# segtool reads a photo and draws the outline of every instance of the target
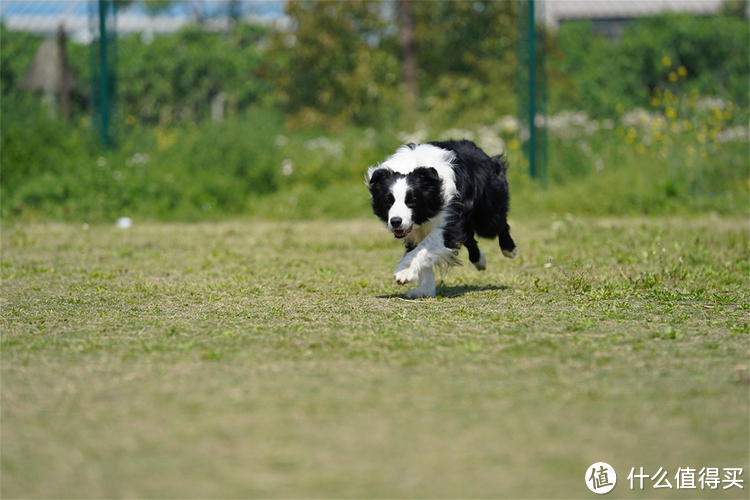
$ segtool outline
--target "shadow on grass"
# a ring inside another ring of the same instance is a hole
[[[461,285],[457,286],[439,286],[437,289],[437,296],[444,298],[453,298],[472,293],[487,291],[498,291],[507,290],[511,287],[504,285],[497,286],[495,285],[480,286],[472,285]],[[405,299],[405,292],[403,293],[380,295],[376,298],[383,299],[421,300],[419,299]]]

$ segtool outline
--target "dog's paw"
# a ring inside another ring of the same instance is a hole
[[[402,285],[413,281],[418,278],[418,272],[409,267],[402,268],[397,268],[394,274],[397,283],[402,284]]]
[[[428,290],[426,289],[417,288],[407,291],[405,295],[407,299],[430,298],[436,297],[436,289],[434,288]]]
[[[505,257],[512,259],[516,257],[517,255],[517,247],[514,247],[511,251],[503,249],[502,248],[502,252]]]
[[[481,271],[486,270],[487,264],[486,257],[484,253],[480,250],[480,257],[478,261],[476,262],[472,262],[472,263],[476,268],[477,270]]]

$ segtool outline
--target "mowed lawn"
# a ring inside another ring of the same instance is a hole
[[[407,301],[391,276],[403,249],[375,220],[291,222],[247,221],[189,224],[141,223],[125,230],[103,225],[5,223],[2,232],[2,497],[85,498],[397,497],[502,498],[592,498],[583,478],[591,464],[605,461],[617,470],[618,483],[609,498],[748,498],[750,437],[748,355],[750,327],[748,220],[740,218],[580,218],[568,216],[511,220],[520,257],[505,260],[494,242],[479,242],[488,257],[488,271],[476,272],[462,249],[463,266],[448,271],[435,299]],[[744,489],[701,490],[695,473],[696,490],[676,489],[675,474],[685,468],[743,468]],[[627,477],[632,467],[654,476],[663,467],[673,488],[655,489],[647,478],[642,489],[630,490]]]

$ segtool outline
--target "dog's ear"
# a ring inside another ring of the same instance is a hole
[[[408,174],[408,178],[412,181],[411,183],[424,189],[429,187],[433,187],[437,186],[439,190],[441,184],[441,180],[436,169],[431,167],[418,167]]]
[[[388,182],[393,177],[395,173],[391,169],[387,168],[377,168],[369,175],[368,187],[371,191],[378,188]]]

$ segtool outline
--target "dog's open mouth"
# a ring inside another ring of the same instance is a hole
[[[410,227],[404,230],[398,230],[394,229],[393,232],[394,236],[399,239],[406,237],[412,230],[413,226],[410,226]]]

